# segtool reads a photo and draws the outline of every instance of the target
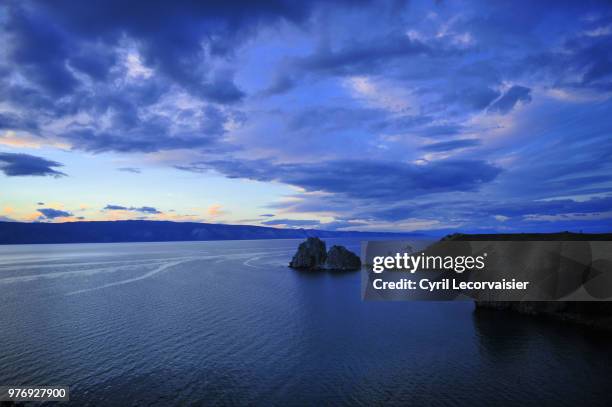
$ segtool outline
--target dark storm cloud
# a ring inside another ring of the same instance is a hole
[[[100,153],[108,151],[143,152],[200,147],[219,150],[219,140],[230,117],[214,106],[208,105],[192,120],[177,125],[177,117],[160,117],[147,109],[163,97],[181,89],[200,101],[227,106],[241,102],[246,96],[234,80],[235,72],[231,65],[236,49],[263,27],[270,27],[282,21],[298,25],[304,24],[317,7],[335,7],[339,4],[354,4],[348,1],[326,2],[297,2],[278,0],[223,2],[219,1],[133,2],[128,6],[122,1],[113,0],[85,5],[78,1],[58,1],[52,6],[45,2],[33,1],[10,1],[0,6],[5,17],[0,28],[8,46],[6,63],[0,64],[0,98],[28,113],[22,117],[0,111],[0,129],[37,131],[41,123],[79,113],[89,114],[97,119],[103,116],[110,117],[111,123],[107,126],[71,122],[58,136],[68,140],[74,148]],[[148,73],[137,81],[126,81],[126,47],[134,48]],[[16,75],[26,78],[26,83],[8,79]]]
[[[65,65],[71,50],[69,40],[62,30],[57,27],[53,22],[36,11],[28,12],[16,2],[9,2],[8,17],[5,28],[11,40],[9,51],[9,57],[13,63],[21,68],[26,76],[54,96],[62,96],[74,90],[78,83]]]
[[[0,113],[0,130],[23,130],[34,131],[38,129],[38,125],[35,120],[19,116],[15,114],[5,113]]]
[[[59,177],[67,175],[55,169],[63,166],[62,164],[54,161],[48,160],[44,158],[27,154],[19,153],[4,153],[0,152],[0,170],[7,176],[48,176]]]
[[[117,56],[111,51],[103,47],[92,47],[78,51],[78,52],[71,56],[68,62],[71,68],[87,75],[94,80],[101,81],[106,80],[109,76],[111,67],[117,63]]]
[[[300,69],[305,71],[326,72],[341,74],[348,74],[356,72],[362,73],[369,72],[392,59],[430,53],[434,52],[430,47],[419,41],[410,39],[403,33],[394,33],[384,37],[364,43],[353,43],[334,51],[334,50],[323,49],[310,56],[295,60],[294,64]]]
[[[200,172],[214,170],[223,174],[230,178],[244,178],[262,181],[277,181],[303,188],[307,191],[318,191],[342,194],[347,197],[359,199],[372,199],[383,201],[390,199],[404,199],[426,194],[455,191],[473,191],[496,178],[502,170],[482,160],[442,160],[418,165],[398,162],[341,160],[317,163],[289,164],[281,164],[273,165],[266,161],[246,161],[219,161],[195,163],[185,166],[177,166],[178,169]]]
[[[109,151],[132,152],[151,152],[184,148],[199,148],[215,147],[219,136],[224,133],[223,125],[227,119],[225,115],[216,108],[210,107],[198,112],[193,116],[196,123],[195,127],[182,127],[174,121],[160,114],[152,115],[145,119],[141,119],[136,113],[128,114],[131,105],[121,110],[114,116],[114,128],[110,130],[95,127],[79,126],[73,129],[67,129],[61,136],[70,141],[73,146],[80,149],[99,153]]]
[[[209,137],[203,137],[199,138],[188,135],[180,136],[162,136],[152,137],[153,134],[161,134],[159,133],[150,133],[146,131],[147,129],[153,131],[157,129],[163,131],[165,125],[157,126],[154,124],[145,125],[145,129],[140,128],[135,131],[119,134],[115,132],[99,131],[92,128],[86,128],[67,132],[62,135],[71,142],[73,146],[82,150],[94,152],[96,153],[113,151],[122,152],[154,152],[162,150],[169,150],[173,149],[203,147],[213,145],[213,140]]]
[[[148,214],[161,214],[162,212],[153,207],[148,206],[136,207],[124,207],[126,206],[108,204],[102,209],[105,210],[128,211],[145,213]]]
[[[42,215],[38,218],[41,219],[48,219],[50,220],[61,217],[69,217],[73,214],[67,211],[59,210],[51,208],[41,208],[36,210]]]
[[[241,100],[245,94],[234,84],[232,74],[215,71],[209,64],[210,56],[231,56],[238,45],[259,26],[283,20],[299,23],[309,18],[314,2],[268,1],[247,1],[227,2],[217,1],[131,2],[127,8],[125,2],[116,0],[85,4],[79,1],[65,0],[49,4],[41,1],[21,2],[9,2],[9,23],[6,28],[13,40],[11,56],[14,62],[22,65],[36,82],[55,95],[68,94],[78,85],[78,81],[67,68],[64,62],[96,79],[105,79],[113,62],[113,56],[102,53],[88,53],[87,49],[93,44],[103,43],[108,47],[114,46],[126,35],[139,43],[147,65],[157,69],[167,77],[197,95],[218,103],[233,103]]]
[[[555,86],[561,88],[581,88],[608,92],[612,90],[612,53],[611,49],[612,37],[612,16],[604,14],[598,18],[593,18],[588,21],[584,29],[567,37],[558,50],[538,52],[527,56],[523,62],[524,69],[543,72],[553,79]]]
[[[376,72],[388,66],[389,63],[402,59],[423,55],[435,56],[439,54],[451,53],[455,51],[432,48],[420,41],[410,39],[401,31],[389,33],[374,39],[360,42],[354,40],[334,50],[324,46],[308,56],[289,59],[275,77],[264,93],[273,95],[289,91],[297,84],[296,77],[303,77],[308,74],[321,75],[361,75]]]

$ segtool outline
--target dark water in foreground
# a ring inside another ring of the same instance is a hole
[[[609,405],[612,400],[612,338],[551,322],[493,312],[474,313],[472,303],[363,303],[360,298],[360,274],[304,274],[285,267],[299,240],[267,241],[60,245],[0,247],[0,385],[70,385],[74,405],[299,404],[338,404],[493,405],[499,402],[540,405]],[[358,241],[341,241],[357,251]]]

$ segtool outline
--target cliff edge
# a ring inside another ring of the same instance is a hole
[[[576,324],[612,333],[612,302],[580,302],[558,301],[524,301],[520,302],[498,301],[475,301],[476,309],[491,309],[515,312],[527,315],[539,316]],[[448,241],[482,240],[499,241],[612,241],[612,234],[588,234],[565,232],[560,233],[538,234],[455,234],[446,236],[441,240]]]

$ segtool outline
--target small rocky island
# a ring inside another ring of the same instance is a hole
[[[345,246],[334,245],[327,252],[325,242],[316,237],[309,237],[306,241],[300,244],[297,251],[288,266],[295,269],[314,271],[320,270],[337,271],[348,271],[359,270],[361,267],[361,260],[358,256],[344,247]]]

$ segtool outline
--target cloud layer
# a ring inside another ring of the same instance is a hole
[[[55,209],[53,208],[41,208],[36,210],[42,215],[38,219],[45,220],[52,220],[58,218],[71,217],[72,213],[67,211]]]
[[[158,210],[154,207],[149,206],[135,207],[127,207],[119,205],[115,205],[109,204],[104,207],[104,210],[119,211],[126,211],[139,212],[145,214],[161,214],[162,212]]]
[[[6,153],[0,152],[0,170],[7,176],[13,177],[18,176],[46,176],[59,177],[67,175],[57,170],[56,168],[62,167],[62,164],[54,161],[48,160],[44,158],[27,154],[17,153]]]
[[[411,229],[424,227],[504,230],[609,229],[612,191],[612,98],[612,6],[607,2],[476,2],[332,1],[177,1],[165,3],[108,1],[91,3],[63,0],[50,3],[31,1],[6,1],[0,9],[0,142],[27,140],[47,147],[60,145],[74,154],[119,155],[122,163],[112,170],[138,175],[147,163],[155,163],[177,177],[202,173],[203,184],[209,175],[291,186],[293,193],[254,211],[265,213],[257,223],[293,227]],[[21,152],[0,152],[0,170],[8,177],[32,175],[58,177],[72,171],[58,162]],[[152,206],[107,205],[105,210],[160,214],[155,197],[144,197]],[[228,215],[217,202],[208,209],[208,216]],[[108,198],[118,202],[128,200],[120,196]]]

